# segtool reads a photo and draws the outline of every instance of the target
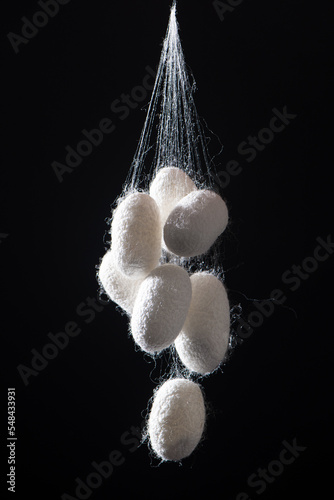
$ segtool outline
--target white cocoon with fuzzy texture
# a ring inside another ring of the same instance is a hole
[[[224,358],[229,344],[230,320],[230,311],[228,298],[224,285],[216,276],[206,273],[196,273],[190,277],[192,285],[192,298],[187,318],[181,332],[175,341],[175,347],[180,358],[183,363],[189,370],[203,374],[209,373],[216,369]]]
[[[136,295],[143,279],[132,279],[123,274],[117,267],[115,264],[114,254],[112,250],[109,250],[104,256],[101,261],[98,273],[99,282],[110,299],[118,305],[130,315],[131,315]]]
[[[228,210],[226,205],[222,198],[212,190],[199,190],[193,192],[182,198],[172,211],[168,217],[164,227],[164,241],[169,251],[179,256],[190,257],[203,254],[207,252],[220,234],[224,231],[228,223]]]
[[[165,264],[154,269],[144,280],[140,286],[134,305],[131,321],[131,331],[135,341],[145,352],[152,353],[158,352],[170,346],[180,332],[185,321],[190,305],[192,290],[190,279],[186,270],[179,266],[171,264]]]
[[[178,461],[190,455],[194,450],[200,441],[203,433],[205,422],[205,406],[201,388],[195,383],[187,379],[176,378],[163,383],[154,394],[154,398],[148,421],[148,432],[153,450],[159,457],[165,460]]]
[[[160,210],[162,222],[163,226],[168,216],[178,202],[185,196],[191,192],[197,190],[197,187],[190,177],[181,169],[174,167],[164,167],[159,170],[151,183],[149,192],[151,197],[154,198]]]
[[[123,199],[114,212],[111,230],[113,252],[115,256],[115,261],[117,266],[123,274],[133,278],[143,278],[153,269],[157,266],[161,255],[161,236],[162,238],[161,219],[159,209],[156,203],[148,194],[135,192]]]

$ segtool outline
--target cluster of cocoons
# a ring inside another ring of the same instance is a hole
[[[224,285],[213,273],[197,272],[191,275],[183,266],[164,262],[162,249],[173,257],[195,257],[206,253],[225,229],[228,223],[228,212],[225,202],[216,192],[206,189],[198,189],[195,183],[183,170],[172,166],[159,169],[146,192],[135,191],[121,198],[113,214],[111,226],[111,246],[101,261],[98,272],[98,277],[101,287],[111,299],[128,314],[132,339],[143,351],[153,355],[173,345],[181,361],[188,370],[203,375],[209,374],[219,366],[225,357],[229,343],[230,318],[228,298]],[[167,381],[155,392],[153,403],[148,421],[148,432],[152,449],[163,460],[180,460],[192,453],[202,437],[205,420],[205,406],[200,386],[184,377]]]

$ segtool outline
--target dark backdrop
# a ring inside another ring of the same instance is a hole
[[[73,0],[59,6],[59,12],[37,31],[30,26],[23,41],[8,33],[22,36],[23,24],[41,10],[37,1],[14,1],[2,5],[2,137],[0,255],[2,292],[1,367],[4,371],[2,396],[2,488],[6,496],[5,476],[8,472],[6,440],[7,387],[16,387],[16,498],[131,498],[150,499],[189,498],[264,499],[303,498],[306,491],[314,498],[324,498],[327,487],[331,493],[333,443],[331,439],[332,407],[332,280],[334,231],[332,205],[332,142],[330,102],[330,33],[332,23],[327,2],[307,5],[302,1],[230,1],[215,8],[213,1],[179,0],[178,17],[185,58],[197,81],[196,103],[200,114],[225,147],[216,161],[222,195],[228,203],[231,221],[221,246],[231,306],[242,304],[242,318],[234,324],[244,342],[239,342],[224,369],[201,381],[209,409],[205,439],[184,464],[158,463],[136,437],[152,392],[167,368],[164,357],[155,363],[137,351],[127,333],[127,320],[112,305],[99,304],[95,268],[105,251],[110,206],[121,191],[143,125],[149,94],[142,92],[142,101],[119,111],[116,100],[144,83],[151,84],[147,67],[156,68],[169,16],[169,1],[81,2]],[[96,128],[105,117],[112,121],[113,129],[75,168],[57,177],[52,162],[65,164],[66,146],[74,148],[84,139],[82,131]],[[49,361],[32,372],[32,358],[51,342],[49,334],[63,332],[65,328],[74,335],[62,350],[48,349]],[[269,136],[262,130],[271,124],[275,109],[289,114],[284,129]],[[268,142],[256,154],[246,153],[244,141],[259,134]],[[110,456],[116,464],[108,479],[89,475]],[[76,492],[76,479],[101,483],[96,489]],[[227,180],[225,167],[230,160],[238,160],[240,172]],[[284,304],[262,305],[276,288]],[[282,452],[286,445],[298,446],[295,456]],[[267,478],[259,482],[259,468],[269,470]],[[291,463],[280,466],[279,457],[289,458]],[[33,19],[41,25],[47,21],[44,15]],[[211,156],[219,152],[213,139]]]

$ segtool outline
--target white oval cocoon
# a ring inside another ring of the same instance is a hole
[[[203,433],[205,422],[205,405],[201,389],[197,384],[189,380],[177,378],[163,383],[155,393],[153,402],[148,421],[148,432],[152,448],[159,457],[166,460],[178,461],[190,455],[196,447],[200,441]]]
[[[164,226],[164,241],[169,251],[179,256],[190,257],[206,253],[213,244],[217,238],[225,229],[228,223],[228,210],[226,205],[222,198],[213,191],[207,190],[199,190],[193,192],[182,198],[169,215]]]
[[[143,279],[132,279],[120,272],[120,271],[115,264],[113,251],[109,250],[104,256],[101,261],[98,273],[99,281],[109,298],[118,305],[130,315],[131,315],[136,295]]]
[[[190,305],[192,289],[190,279],[187,272],[182,267],[171,264],[165,264],[154,269],[144,280],[140,286],[134,305],[131,321],[131,332],[136,343],[146,352],[152,353],[160,351],[170,346],[180,332],[185,321]]]
[[[151,197],[155,200],[160,210],[162,222],[163,226],[168,216],[178,202],[185,196],[191,192],[197,190],[197,187],[190,177],[181,169],[174,167],[166,167],[160,169],[151,183],[149,192]]]
[[[161,255],[161,234],[162,234],[160,213],[157,204],[148,194],[137,192],[129,195],[121,202],[114,212],[111,230],[113,252],[115,256],[115,261],[117,266],[123,274],[133,278],[143,278],[153,269],[157,266]]]
[[[223,284],[216,276],[206,273],[196,273],[190,277],[192,285],[192,299],[187,317],[181,332],[175,341],[175,347],[180,358],[183,363],[189,370],[203,374],[209,373],[215,370],[223,360],[229,344],[230,322],[230,309],[227,294]]]

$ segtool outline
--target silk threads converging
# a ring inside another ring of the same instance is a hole
[[[141,137],[121,195],[116,202],[110,221],[111,244],[99,265],[97,276],[101,288],[128,316],[130,334],[137,348],[155,358],[169,348],[183,368],[182,375],[173,375],[159,385],[152,396],[145,434],[153,453],[162,461],[180,461],[191,454],[202,439],[206,421],[206,410],[202,387],[190,377],[206,376],[215,371],[225,361],[230,343],[230,306],[224,282],[220,248],[221,237],[229,222],[228,208],[221,196],[214,191],[211,172],[213,168],[207,149],[207,142],[198,117],[193,97],[194,86],[186,69],[176,18],[176,1],[172,6],[154,87]]]

